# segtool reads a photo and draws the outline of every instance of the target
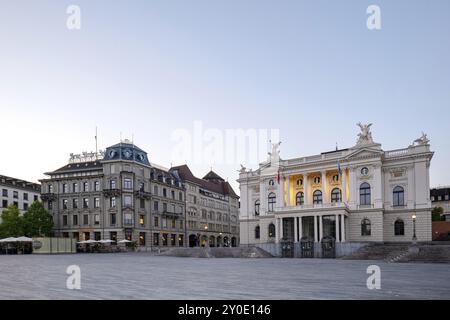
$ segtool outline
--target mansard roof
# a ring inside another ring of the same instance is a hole
[[[99,159],[98,161],[80,162],[70,163],[52,172],[44,173],[48,175],[59,173],[67,173],[81,171],[89,171],[102,169],[102,165]]]
[[[230,184],[218,175],[212,171],[211,171],[202,179],[195,177],[190,168],[186,165],[181,165],[171,168],[170,170],[178,175],[182,180],[194,183],[207,190],[217,193],[234,197],[239,197],[234,191]]]
[[[145,165],[150,166],[150,163],[148,159],[147,152],[138,147],[128,140],[124,140],[124,141],[109,147],[106,149],[103,161],[133,161]]]

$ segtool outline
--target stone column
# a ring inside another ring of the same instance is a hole
[[[343,213],[341,216],[341,242],[345,242],[346,241],[345,236],[345,216]]]
[[[280,231],[280,241],[283,237],[283,218],[279,218],[280,224],[280,229],[279,227]]]
[[[306,207],[309,203],[308,192],[309,192],[308,183],[308,175],[309,174],[305,173],[303,175],[303,192],[305,201],[304,204]]]
[[[336,242],[341,242],[337,240],[340,238],[339,235],[340,230],[339,229],[339,216],[337,213],[335,216],[335,228],[336,238]]]
[[[314,216],[314,242],[318,242],[318,237],[317,222],[317,216]]]
[[[323,239],[323,221],[322,216],[319,216],[319,243],[321,240],[322,237]]]
[[[284,207],[284,193],[285,189],[284,182],[284,177],[282,177],[280,178],[280,182],[281,183],[277,184],[276,205],[276,207],[281,209],[282,208]]]
[[[305,173],[303,175],[304,196],[304,202],[305,206],[310,204],[309,199],[309,192],[308,179],[308,175],[309,174]]]
[[[287,188],[286,186],[286,206],[289,207],[291,206],[290,197],[290,192],[291,188],[290,183],[290,177],[288,174],[286,177]]]
[[[322,201],[324,204],[329,202],[328,200],[328,196],[326,188],[326,171],[322,171],[321,174],[322,174],[321,178],[322,186]]]
[[[298,242],[297,231],[298,233],[297,224],[297,219],[299,218],[295,217],[294,218],[294,242]]]
[[[275,219],[274,226],[275,224],[275,243],[278,243],[279,241],[279,223],[278,219]]]
[[[381,166],[377,164],[374,168],[374,189],[373,187],[374,193],[373,200],[373,204],[375,208],[381,208],[383,207],[382,194],[382,179]]]
[[[302,238],[303,237],[302,232],[302,217],[298,217],[299,222],[298,226],[299,234],[299,240],[298,238],[299,242]]]
[[[342,188],[342,202],[347,202],[347,184],[346,169],[341,170]]]
[[[268,202],[266,189],[266,185],[264,180],[263,179],[260,183],[260,215],[262,215],[266,214],[268,205]]]
[[[350,167],[349,170],[349,206],[353,208],[355,208],[357,204],[357,198],[356,179],[355,167]]]

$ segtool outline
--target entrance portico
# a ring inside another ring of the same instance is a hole
[[[293,214],[275,214],[276,237],[275,242],[279,243],[282,239],[291,241],[295,243],[299,242],[304,238],[309,239],[314,242],[320,242],[325,237],[330,237],[334,238],[336,242],[346,242],[346,217],[348,216],[348,212],[344,210],[339,210],[339,212],[327,212],[313,213],[309,212]]]

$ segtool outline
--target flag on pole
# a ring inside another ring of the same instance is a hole
[[[341,172],[340,161],[338,161],[338,173],[339,181],[341,178]]]
[[[278,169],[278,176],[277,179],[279,185],[280,183],[280,169]]]

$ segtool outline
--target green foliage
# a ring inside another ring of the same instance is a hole
[[[45,209],[41,202],[36,201],[30,205],[26,213],[21,217],[19,211],[16,206],[12,205],[5,209],[2,214],[2,222],[0,225],[0,238],[26,236],[30,237],[43,236],[51,236],[53,225],[53,221],[52,217]]]
[[[14,237],[23,236],[23,222],[18,209],[15,205],[11,205],[4,209],[1,216],[2,222],[0,225],[0,238]]]
[[[441,216],[443,212],[443,208],[441,207],[435,207],[434,209],[433,207],[432,214],[432,221],[440,221],[442,220]]]
[[[53,218],[44,207],[41,202],[35,201],[33,204],[32,203],[23,217],[23,226],[24,234],[29,237],[44,236],[51,236],[52,231],[53,227]]]

